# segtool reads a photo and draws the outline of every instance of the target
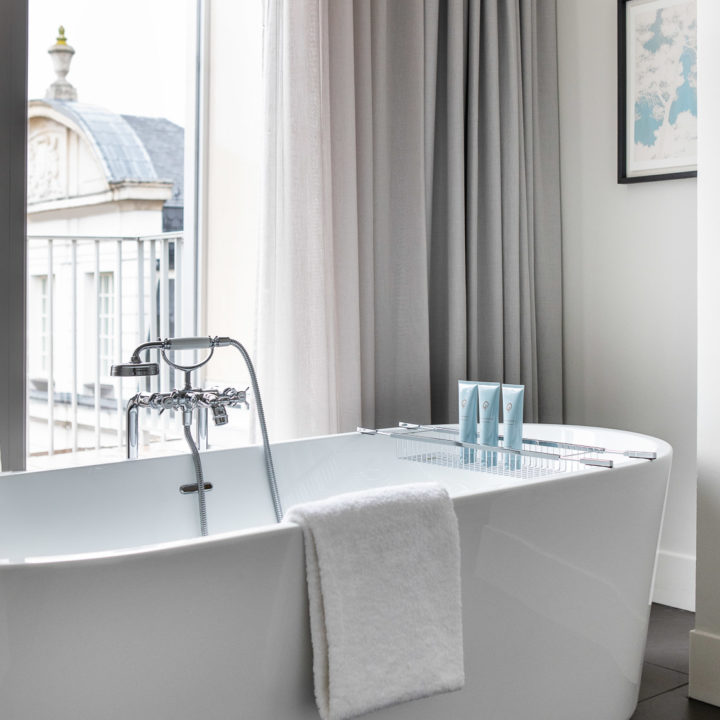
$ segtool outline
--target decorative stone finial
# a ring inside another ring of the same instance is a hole
[[[73,85],[68,82],[66,78],[75,51],[73,47],[68,44],[65,35],[65,28],[61,25],[58,30],[58,36],[56,39],[56,44],[50,47],[48,51],[52,59],[54,70],[56,74],[56,79],[50,86],[46,92],[45,99],[77,101],[77,92]]]

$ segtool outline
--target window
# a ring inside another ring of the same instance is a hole
[[[48,368],[48,362],[49,340],[48,334],[49,324],[48,313],[49,309],[48,294],[48,278],[47,276],[39,278],[40,316],[40,323],[39,332],[41,345],[40,352],[40,367],[42,371],[46,372]]]
[[[177,272],[184,244],[186,140],[191,142],[195,112],[187,109],[186,95],[196,71],[187,57],[196,17],[195,0],[127,0],[117,7],[91,0],[29,0],[27,118],[27,253],[29,266],[27,331],[30,468],[123,457],[125,403],[137,390],[167,390],[172,378],[168,373],[141,383],[110,376],[110,368],[148,338],[179,332],[176,296],[185,286]],[[53,274],[54,298],[48,299],[48,282],[41,277],[45,268]],[[54,394],[42,395],[41,384],[54,388]],[[169,437],[165,430],[151,439]],[[184,260],[192,266],[192,252]]]
[[[52,306],[49,295],[50,285],[47,274],[32,274],[29,280],[28,287],[28,374],[32,382],[41,382],[46,383],[50,367],[50,356],[51,342],[50,331]],[[53,274],[53,299],[57,299],[54,287],[56,278]]]
[[[99,305],[97,310],[98,314],[99,335],[98,339],[100,363],[103,375],[109,375],[109,369],[116,360],[114,352],[114,288],[113,273],[100,273],[98,297]]]
[[[91,0],[9,0],[0,47],[4,67],[18,68],[0,78],[6,101],[0,109],[0,125],[13,130],[10,144],[0,148],[0,162],[17,180],[27,169],[28,213],[16,188],[0,185],[3,201],[14,210],[0,229],[0,245],[7,261],[0,269],[0,300],[13,311],[0,320],[0,332],[8,339],[2,359],[9,410],[0,419],[0,444],[4,469],[22,469],[26,455],[26,382],[17,379],[46,375],[57,388],[40,420],[49,417],[44,433],[33,444],[34,453],[59,453],[59,463],[83,463],[76,450],[114,446],[122,458],[122,406],[132,392],[157,390],[156,378],[135,381],[108,377],[107,368],[149,337],[204,334],[237,336],[253,355],[256,249],[258,225],[262,103],[261,96],[262,2],[212,3],[201,0],[130,0],[113,7]],[[234,352],[220,353],[193,381],[207,385],[246,387],[247,383]],[[120,154],[96,141],[109,133],[144,146],[141,152]],[[69,72],[55,77],[47,47],[55,42],[71,60]],[[122,174],[122,157],[135,159],[133,170],[153,169],[151,175]],[[101,302],[85,280],[88,274],[102,279]],[[231,412],[231,434],[236,416],[244,433],[251,413]],[[43,102],[50,87],[69,95],[54,103]],[[48,254],[53,256],[52,283],[43,282]],[[166,142],[184,147],[183,160],[167,151]],[[27,220],[27,262],[20,240]],[[178,378],[168,373],[159,378],[166,388]],[[175,111],[156,105],[163,98],[172,100]],[[167,412],[155,437],[166,436]],[[132,52],[121,51],[130,39]],[[88,311],[99,314],[88,323]],[[81,133],[94,133],[93,143]]]
[[[49,319],[48,276],[36,276],[34,284],[37,289],[38,307],[36,332],[31,334],[36,335],[39,341],[38,360],[38,369],[42,374],[47,373],[49,365],[48,361],[49,353]]]

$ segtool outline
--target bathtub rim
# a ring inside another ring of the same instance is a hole
[[[240,538],[247,536],[259,537],[277,533],[289,532],[302,533],[300,526],[289,520],[211,534],[205,537],[199,536],[139,545],[78,553],[62,553],[55,555],[33,555],[18,559],[0,558],[0,573],[12,569],[42,568],[52,566],[87,565],[120,561],[124,558],[140,557],[159,553],[165,555],[182,553],[194,548],[200,549],[210,545],[222,545],[235,542]],[[653,461],[631,459],[618,470],[649,462],[672,461],[673,448],[665,441],[655,437],[635,432],[590,426],[566,425],[547,423],[526,423],[533,426],[542,425],[548,428],[560,427],[569,430],[575,430],[620,433],[624,436],[632,436],[654,446],[658,458]],[[535,486],[571,480],[578,475],[569,476],[558,473],[509,486],[456,491],[451,494],[453,502],[480,496],[489,497],[507,492],[515,488]],[[350,432],[300,438],[280,442],[273,445],[291,445],[308,441],[359,436],[359,432]],[[0,472],[0,483],[29,474],[53,472],[59,469],[47,469],[40,470]],[[140,458],[130,462],[157,463],[171,458],[186,457],[186,453]],[[209,449],[208,453],[228,454],[252,448],[262,450],[262,445]],[[609,469],[589,467],[581,473],[584,478],[607,473]],[[90,471],[103,468],[107,463],[79,466],[84,470]],[[669,469],[665,480],[667,493]],[[456,427],[456,424],[449,424],[445,427]],[[116,463],[126,462],[119,459]]]
[[[189,451],[184,451],[158,456],[149,455],[130,460],[126,458],[116,458],[97,463],[73,465],[68,465],[56,468],[44,468],[16,471],[0,471],[0,483],[10,478],[20,477],[30,474],[41,474],[74,468],[92,470],[100,469],[109,464],[115,464],[128,462],[135,463],[146,463],[159,462],[169,459],[189,456]],[[604,433],[618,433],[626,436],[630,436],[657,444],[658,459],[667,452],[673,453],[670,444],[658,437],[618,428],[598,427],[600,426],[553,423],[524,423],[525,427],[531,427],[562,428],[572,431],[590,431]],[[360,435],[356,430],[347,432],[301,437],[271,443],[271,450],[278,446],[290,446],[308,441],[316,441]],[[261,443],[228,447],[210,447],[200,455],[231,453],[239,450],[264,449]],[[457,428],[457,423],[437,424],[438,427]],[[397,431],[400,425],[377,429]],[[499,423],[500,429],[503,430],[503,423]]]

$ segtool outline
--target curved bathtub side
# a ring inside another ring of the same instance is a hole
[[[652,580],[671,457],[667,454],[659,460],[621,469],[605,475],[589,475],[497,495],[489,508],[480,498],[469,498],[458,506],[462,536],[463,566],[464,593],[466,638],[476,645],[466,649],[466,672],[477,678],[477,698],[490,718],[518,718],[526,716],[546,720],[628,720],[637,704],[650,609]],[[492,689],[498,681],[505,690]]]
[[[289,525],[223,539],[186,545],[168,550],[94,560],[0,567],[0,716],[6,720],[76,720],[81,717],[109,720],[224,720],[233,716],[253,718],[295,717],[298,706],[314,711],[302,537],[300,528]],[[317,720],[310,711],[304,716]]]
[[[288,720],[315,720],[302,537],[298,527],[285,525],[132,555],[36,565],[0,566],[0,717],[9,720],[74,720],[83,716],[108,720],[226,720],[229,716]],[[462,496],[455,500],[461,534],[466,687],[459,692],[409,703],[372,714],[378,720],[434,720],[438,718],[512,720],[526,716],[542,720],[627,720],[635,707],[647,625],[651,579],[670,462],[669,451],[653,462],[634,462],[611,472],[592,472],[540,483]]]

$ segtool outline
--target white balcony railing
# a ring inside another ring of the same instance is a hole
[[[135,347],[150,338],[172,336],[181,325],[183,238],[182,232],[140,237],[28,236],[28,421],[29,455],[35,456],[120,446],[124,445],[124,405],[127,397],[138,390],[165,391],[175,385],[174,371],[163,364],[160,376],[137,380],[110,377],[110,364],[126,362]],[[169,426],[167,418],[156,418],[147,425],[145,442],[166,438]]]

